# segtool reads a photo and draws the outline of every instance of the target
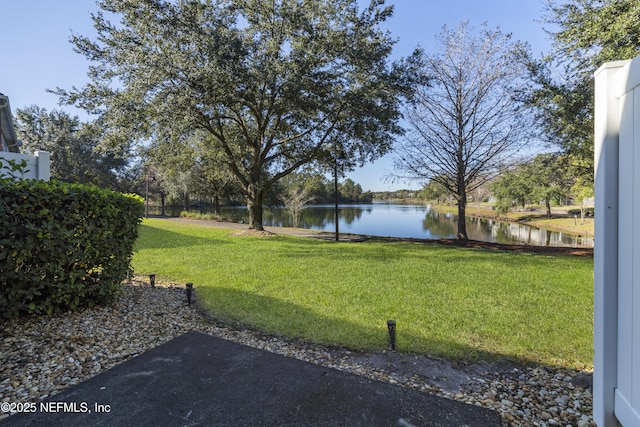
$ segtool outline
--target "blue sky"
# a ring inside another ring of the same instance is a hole
[[[4,0],[0,9],[0,38],[2,42],[0,73],[0,92],[8,96],[13,110],[35,104],[48,110],[63,109],[85,120],[85,112],[66,106],[58,106],[56,95],[46,93],[47,89],[79,87],[88,82],[87,76],[88,62],[81,56],[73,52],[69,39],[72,33],[84,35],[94,35],[90,13],[97,10],[94,0],[22,0],[18,1]],[[393,52],[396,58],[410,54],[419,44],[429,53],[437,48],[434,36],[439,33],[443,25],[454,27],[467,18],[473,27],[479,27],[485,21],[491,27],[499,26],[503,32],[513,34],[514,39],[528,42],[536,55],[549,50],[551,44],[540,23],[544,12],[544,0],[386,0],[391,4],[395,4],[395,13],[385,26],[398,41]],[[347,175],[366,190],[381,191],[403,188],[420,188],[420,183],[384,182],[384,176],[392,171],[392,161],[388,156]]]

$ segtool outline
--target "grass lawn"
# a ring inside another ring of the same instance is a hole
[[[559,257],[478,250],[403,242],[336,242],[280,235],[268,237],[237,235],[235,230],[212,228],[148,218],[141,226],[133,261],[136,274],[156,273],[159,278],[183,283],[193,282],[200,302],[217,317],[237,321],[264,332],[357,349],[387,349],[387,319],[397,320],[397,348],[401,351],[424,353],[462,360],[512,360],[578,368],[592,366],[593,306],[593,260],[589,258]]]

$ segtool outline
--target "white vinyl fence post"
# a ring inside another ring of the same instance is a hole
[[[617,426],[617,421],[614,415],[614,399],[617,375],[617,348],[618,296],[617,292],[618,276],[618,180],[619,130],[620,122],[618,102],[615,89],[617,83],[615,74],[629,61],[621,61],[606,64],[599,68],[595,74],[595,121],[594,126],[595,202],[594,289],[594,375],[593,379],[594,419],[599,427]]]
[[[594,418],[599,427],[620,426],[640,426],[640,55],[633,60],[606,63],[595,74],[595,121],[594,125],[595,171],[595,243],[594,266]]]
[[[37,168],[36,179],[44,181],[50,181],[50,153],[46,151],[35,151],[34,154],[37,160]]]

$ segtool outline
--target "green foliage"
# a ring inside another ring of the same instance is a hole
[[[206,133],[200,131],[187,135],[182,135],[176,139],[160,139],[153,141],[152,145],[146,151],[151,166],[148,170],[158,183],[157,187],[169,197],[177,201],[181,201],[185,210],[189,210],[189,200],[202,200],[213,201],[214,208],[219,214],[221,201],[241,200],[241,191],[235,178],[226,167],[222,153],[212,148],[211,139]]]
[[[594,216],[594,208],[592,207],[586,207],[588,208],[580,209],[570,209],[566,212],[570,215],[580,215],[584,214],[588,216]]]
[[[9,178],[12,179],[20,178],[28,171],[27,166],[27,162],[24,158],[19,161],[13,159],[9,160],[4,158],[0,156],[0,180]]]
[[[551,16],[546,20],[551,24],[555,25],[559,30],[553,35],[557,48],[565,55],[565,59],[572,58],[574,66],[583,64],[594,70],[605,62],[626,59],[631,59],[640,54],[640,3],[636,0],[608,0],[604,1],[582,0],[570,0],[551,6]]]
[[[491,185],[491,189],[496,199],[495,207],[498,214],[506,214],[515,206],[520,206],[524,207],[531,193],[531,187],[525,174],[521,171],[510,171],[506,172],[497,179]]]
[[[531,196],[535,203],[543,201],[546,207],[547,212],[547,216],[551,217],[551,204],[552,200],[559,200],[568,196],[570,191],[571,181],[566,163],[567,157],[569,157],[556,154],[549,153],[537,155],[532,161],[523,166],[522,171],[524,178],[530,182],[532,187]]]
[[[428,184],[424,185],[420,193],[420,195],[423,199],[431,201],[437,201],[438,203],[442,200],[446,200],[446,199],[450,194],[446,187],[441,184],[438,180],[429,180]]]
[[[335,183],[333,177],[329,178],[325,175],[320,173],[306,172],[304,173],[294,172],[283,179],[275,186],[271,189],[270,194],[275,195],[275,199],[282,203],[288,207],[296,205],[300,207],[308,203],[321,204],[335,203]],[[370,203],[373,199],[373,193],[369,191],[363,191],[362,186],[348,178],[338,183],[339,203]]]
[[[504,358],[569,366],[591,365],[593,350],[593,262],[591,258],[555,257],[508,252],[475,250],[430,244],[387,242],[336,243],[317,239],[284,236],[258,237],[234,235],[235,230],[184,224],[158,219],[150,219],[143,222],[133,261],[136,272],[140,274],[156,273],[159,277],[184,283],[193,281],[200,302],[216,317],[245,324],[269,333],[357,349],[383,349],[387,347],[386,319],[398,321],[398,349],[465,360],[499,360]]]
[[[547,216],[551,217],[551,202],[567,198],[578,197],[577,187],[585,191],[584,195],[580,194],[580,198],[591,197],[589,191],[592,187],[588,185],[577,185],[581,182],[580,175],[576,179],[574,173],[575,169],[570,166],[572,157],[566,154],[546,153],[538,155],[533,159],[502,175],[491,184],[490,188],[496,200],[496,209],[499,214],[508,213],[515,204],[524,208],[527,203],[543,203],[546,208]]]
[[[204,213],[197,211],[181,211],[180,216],[182,218],[187,218],[203,220],[208,220],[223,221],[222,217],[218,214],[213,213]]]
[[[339,183],[339,194],[342,201],[351,202],[371,202],[372,198],[372,194],[367,192],[363,192],[361,185],[348,178],[341,183]]]
[[[16,113],[16,133],[23,142],[23,150],[30,152],[41,150],[48,151],[51,155],[51,178],[64,181],[85,184],[93,184],[104,188],[117,189],[120,184],[121,173],[126,167],[126,154],[113,150],[97,150],[101,134],[99,126],[79,122],[78,116],[74,117],[63,111],[54,110],[50,112],[43,108],[31,106],[24,109],[18,109]]]
[[[640,3],[636,0],[611,0],[603,1],[583,0],[549,1],[549,13],[545,20],[553,30],[549,31],[554,41],[553,51],[540,60],[526,59],[531,73],[533,83],[527,98],[528,103],[537,108],[539,122],[547,140],[562,149],[564,153],[573,159],[573,175],[586,185],[593,185],[593,74],[599,66],[609,61],[631,59],[640,54]]]
[[[67,184],[56,181],[46,182],[31,180],[14,181],[3,178],[0,182],[0,308],[0,317],[13,317],[23,314],[50,313],[111,302],[117,295],[120,283],[128,275],[134,242],[137,236],[137,225],[145,212],[141,198],[77,184]]]

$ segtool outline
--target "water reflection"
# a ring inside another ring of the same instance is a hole
[[[424,230],[429,232],[429,238],[439,239],[440,238],[452,238],[456,236],[457,232],[457,217],[455,217],[449,213],[442,213],[432,210],[428,210],[425,215],[422,225]],[[468,226],[467,224],[469,234],[469,223]],[[472,238],[478,240],[478,239]]]
[[[398,237],[438,239],[455,237],[457,233],[457,216],[450,213],[442,213],[423,205],[400,205],[375,203],[363,205],[347,205],[339,207],[339,227],[341,232],[357,234]],[[467,231],[470,239],[488,242],[526,244],[540,246],[552,246],[593,247],[593,238],[561,233],[514,223],[506,223],[493,220],[468,217],[467,222]],[[304,209],[298,227],[309,229],[329,231],[335,231],[334,207],[330,205],[314,205]],[[293,219],[286,209],[265,209],[263,220],[264,226],[292,227]],[[246,221],[248,217],[245,206],[223,208],[223,216]]]
[[[552,231],[515,223],[498,222],[490,219],[472,218],[467,218],[467,226],[469,238],[475,240],[503,243],[525,244],[537,246],[550,246],[593,247],[593,238]]]
[[[302,211],[299,222],[299,228],[322,230],[330,230],[335,229],[335,211],[333,206],[326,205],[316,205],[308,207]],[[264,210],[263,219],[263,225],[268,226],[293,227],[293,218],[285,209],[273,208],[269,208]],[[365,212],[370,213],[372,209],[370,204],[368,207],[363,207],[359,206],[347,206],[339,208],[339,225],[351,225],[357,223]],[[225,208],[223,211],[223,216],[229,215],[234,218],[238,216],[238,211],[244,212],[245,208]]]

